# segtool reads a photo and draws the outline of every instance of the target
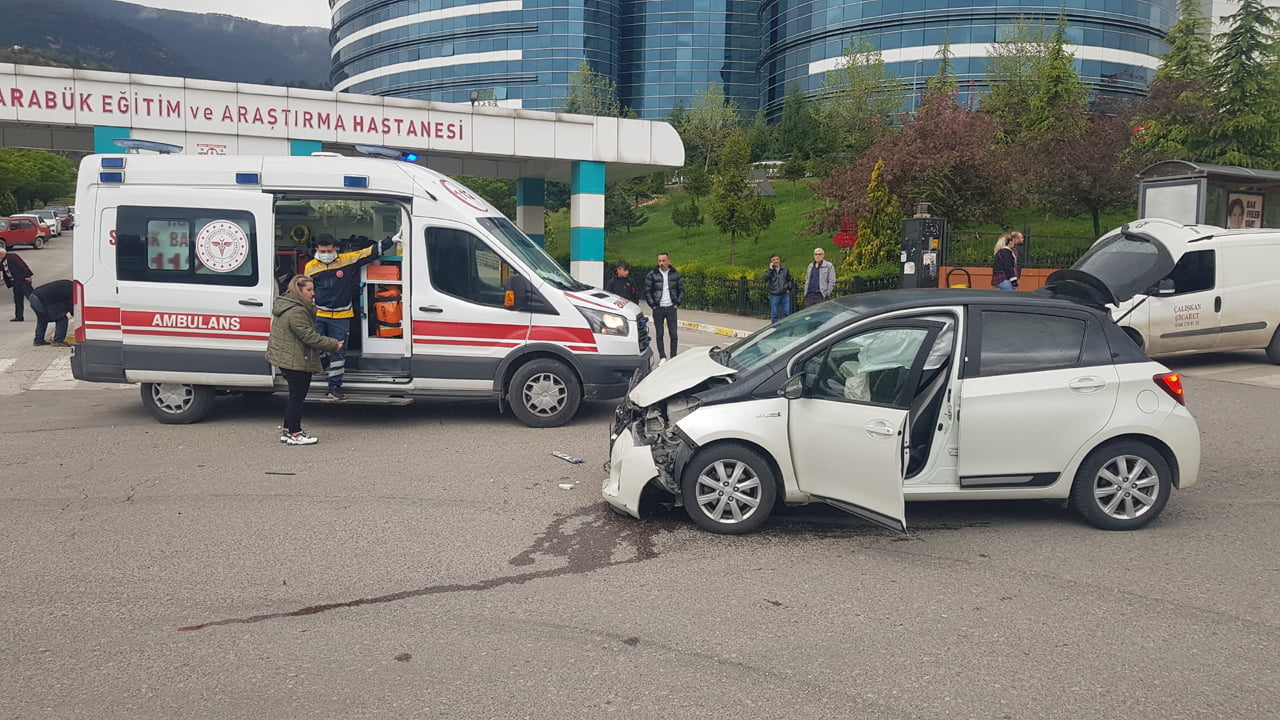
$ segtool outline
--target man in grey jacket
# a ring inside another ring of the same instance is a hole
[[[805,307],[811,307],[830,298],[835,285],[835,269],[833,264],[825,260],[825,251],[821,248],[814,248],[814,262],[806,267],[804,286],[805,295],[804,300]]]

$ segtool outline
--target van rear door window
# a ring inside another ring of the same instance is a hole
[[[126,281],[167,282],[241,286],[256,286],[259,272],[257,258],[257,233],[253,214],[244,211],[162,207],[121,206],[117,212],[116,245],[118,279]]]

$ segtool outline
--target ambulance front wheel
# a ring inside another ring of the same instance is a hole
[[[198,422],[206,417],[212,409],[214,397],[213,387],[171,383],[144,383],[141,387],[141,397],[144,406],[152,417],[164,424],[186,424]]]
[[[577,413],[581,400],[581,388],[574,372],[563,363],[552,359],[543,358],[530,361],[519,368],[514,374],[508,388],[508,402],[517,418],[526,425],[532,427],[555,427],[565,424]]]

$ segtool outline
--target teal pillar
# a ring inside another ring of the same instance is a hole
[[[573,162],[571,190],[570,272],[576,279],[600,289],[604,284],[604,261],[605,239],[604,231],[606,168],[604,163],[592,161]]]

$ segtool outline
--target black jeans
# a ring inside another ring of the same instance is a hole
[[[14,318],[21,320],[24,319],[24,314],[26,301],[26,297],[31,293],[32,288],[30,284],[23,280],[16,280],[13,286],[14,312]]]
[[[301,420],[304,401],[307,396],[312,377],[312,373],[281,368],[280,372],[287,381],[289,388],[289,395],[284,420],[284,428],[287,432],[294,433],[301,431]]]
[[[677,333],[678,324],[677,319],[677,307],[672,306],[668,307],[652,307],[654,323],[656,330],[656,340],[659,357],[663,358],[667,357],[664,347],[664,324],[670,335],[670,355],[673,356],[678,352],[677,347],[678,338]]]

